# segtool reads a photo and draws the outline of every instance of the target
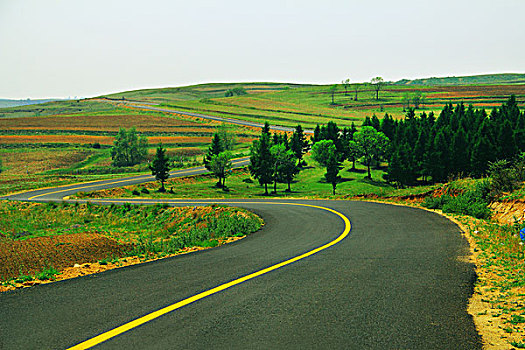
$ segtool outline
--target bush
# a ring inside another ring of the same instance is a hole
[[[146,188],[142,188],[140,192],[144,194],[148,194],[151,192]]]
[[[430,197],[426,197],[422,205],[427,208],[432,209],[442,209],[446,201],[451,196],[444,196],[436,197],[428,196]]]
[[[481,182],[477,183],[474,189],[466,191],[455,196],[453,195],[447,194],[437,197],[427,197],[422,205],[430,209],[441,209],[447,213],[454,213],[472,216],[481,219],[490,217],[491,213],[490,209],[488,207],[488,199],[491,187],[489,180],[482,180]]]
[[[137,190],[133,190],[132,193],[133,195],[138,196],[140,195],[140,192]]]
[[[519,188],[521,179],[519,175],[522,173],[522,169],[511,164],[508,160],[502,160],[498,161],[489,163],[489,175],[491,179],[491,196],[494,198],[499,197],[504,192],[511,192]]]
[[[450,213],[454,213],[467,215],[482,219],[490,217],[490,210],[487,205],[487,204],[482,198],[476,197],[475,192],[467,192],[463,194],[455,197],[446,196],[450,198],[445,200],[442,208],[443,212]]]

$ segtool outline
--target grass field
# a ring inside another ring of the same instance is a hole
[[[431,188],[424,187],[408,189],[398,189],[388,184],[382,179],[383,171],[379,169],[372,170],[372,180],[366,179],[366,168],[358,163],[355,170],[351,170],[351,163],[345,161],[344,166],[340,173],[342,180],[337,186],[337,195],[333,197],[331,184],[325,182],[324,177],[325,169],[315,165],[308,155],[305,160],[311,165],[306,167],[299,174],[291,185],[292,192],[286,192],[287,185],[279,183],[277,187],[277,193],[271,194],[271,198],[347,198],[360,195],[401,196],[407,194],[427,191]],[[167,196],[173,198],[264,198],[264,188],[251,178],[247,168],[232,171],[231,175],[226,180],[227,192],[215,186],[218,180],[211,175],[203,175],[171,179],[166,182],[166,188],[174,192],[164,194],[156,192],[158,184],[154,182],[139,185],[87,193],[80,193],[78,197],[87,198],[135,197],[132,191],[138,191],[141,197],[163,198]],[[146,195],[142,193],[144,188],[150,193]],[[273,185],[269,185],[269,191],[273,191]]]
[[[489,109],[502,103],[512,94],[517,96],[520,106],[524,107],[525,97],[525,85],[475,85],[447,86],[385,85],[379,94],[379,100],[375,99],[375,90],[369,84],[360,84],[357,102],[352,86],[345,92],[342,85],[338,85],[332,105],[328,85],[292,85],[283,87],[271,83],[240,84],[211,84],[177,88],[142,90],[121,93],[108,96],[114,98],[155,103],[165,107],[183,111],[199,112],[205,114],[234,118],[262,123],[266,120],[273,124],[289,126],[294,126],[300,123],[307,128],[312,128],[319,123],[323,124],[331,120],[342,126],[348,126],[353,122],[359,126],[365,117],[375,114],[381,118],[386,112],[397,118],[403,117],[406,105],[403,101],[407,95],[410,99],[417,93],[421,93],[426,97],[418,112],[439,112],[445,104],[462,102]],[[224,92],[233,86],[243,86],[248,94],[232,97],[224,97]]]

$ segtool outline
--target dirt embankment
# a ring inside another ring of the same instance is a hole
[[[525,199],[517,199],[515,200],[508,200],[496,201],[490,204],[489,206],[493,213],[493,219],[497,221],[502,224],[511,224],[520,223],[525,220]]]

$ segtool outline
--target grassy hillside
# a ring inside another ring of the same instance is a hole
[[[436,77],[410,80],[406,79],[403,79],[394,83],[396,85],[411,85],[430,86],[445,85],[449,86],[481,84],[525,84],[525,74],[513,73],[506,73],[502,74],[491,74],[470,76],[450,77]]]
[[[174,87],[150,89],[143,89],[106,95],[104,96],[113,99],[122,99],[161,103],[176,100],[197,100],[209,98],[218,98],[223,97],[228,90],[241,87],[249,94],[253,94],[286,90],[310,85],[293,84],[289,83],[256,83],[213,83],[179,87]]]
[[[379,99],[376,100],[374,88],[367,84],[358,84],[357,100],[352,86],[346,92],[342,85],[338,85],[332,104],[329,85],[296,86],[280,89],[267,87],[267,90],[247,89],[247,95],[225,97],[223,93],[228,86],[224,86],[219,90],[214,84],[198,86],[199,98],[189,98],[189,95],[180,95],[184,91],[190,91],[192,87],[180,88],[179,93],[169,93],[174,89],[164,89],[148,91],[121,93],[117,97],[138,101],[141,95],[144,102],[155,103],[162,101],[159,105],[176,110],[193,112],[259,122],[268,121],[273,124],[288,126],[294,126],[300,123],[307,128],[314,128],[316,124],[334,121],[341,126],[360,125],[366,116],[390,114],[397,118],[402,118],[408,105],[405,100],[410,99],[410,106],[414,107],[412,99],[419,93],[425,98],[419,108],[418,113],[425,111],[439,113],[445,104],[463,102],[481,108],[490,108],[500,105],[513,93],[522,107],[525,101],[525,85],[480,85],[458,86],[414,86],[386,85],[379,93]]]

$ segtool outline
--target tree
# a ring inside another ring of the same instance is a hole
[[[360,155],[360,151],[358,146],[356,142],[352,140],[349,141],[348,150],[348,161],[349,159],[352,163],[352,167],[351,170],[356,170],[355,164]]]
[[[354,101],[357,101],[358,99],[358,92],[360,88],[360,84],[356,84],[358,83],[354,84],[353,85],[353,89],[355,94]]]
[[[290,148],[298,160],[299,164],[301,162],[304,154],[305,154],[308,147],[308,142],[305,135],[301,125],[297,125],[293,134],[290,141]]]
[[[339,158],[337,154],[336,148],[332,140],[322,140],[313,145],[312,150],[312,158],[318,163],[326,168],[325,178],[327,182],[332,184],[333,193],[335,196],[336,186],[340,179],[339,172],[341,168]]]
[[[281,165],[285,160],[287,151],[285,146],[282,144],[275,144],[270,148],[270,152],[272,159],[273,167],[273,174],[272,174],[274,186],[274,191],[272,192],[276,193],[277,191],[277,182],[279,179],[279,169]]]
[[[370,126],[365,126],[359,131],[354,134],[354,140],[356,143],[361,155],[363,156],[368,170],[368,178],[372,178],[370,169],[371,163],[375,156],[385,151],[388,145],[389,139],[381,132],[379,132]]]
[[[223,152],[224,151],[232,151],[234,147],[236,142],[236,138],[235,133],[232,126],[225,123],[223,123],[217,128],[217,132],[216,132],[219,137]]]
[[[160,143],[156,151],[155,157],[152,162],[149,166],[149,168],[156,179],[161,182],[161,187],[158,192],[165,192],[164,182],[169,178],[169,170],[170,172],[169,159],[165,154],[165,150]]]
[[[349,95],[347,91],[350,86],[350,79],[346,78],[348,79],[343,80],[342,83],[343,86],[345,91],[345,96]]]
[[[225,97],[231,97],[235,95],[240,96],[238,95],[243,95],[247,94],[246,89],[245,91],[244,87],[235,87],[237,88],[230,89],[225,92]]]
[[[231,152],[225,151],[213,156],[209,164],[210,168],[213,173],[218,179],[217,186],[226,189],[225,180],[229,173],[232,168],[232,164],[231,160],[232,156]]]
[[[207,154],[204,157],[203,162],[205,167],[210,171],[212,171],[212,170],[209,164],[210,164],[212,158],[217,155],[224,151],[225,151],[223,144],[221,140],[218,132],[216,132],[213,136],[211,145],[209,146]]]
[[[382,77],[376,77],[371,80],[372,87],[373,85],[375,92],[376,90],[376,100],[378,100],[378,96],[379,92],[382,88],[385,83]]]
[[[291,183],[296,175],[299,173],[300,169],[297,164],[298,163],[294,155],[293,151],[289,150],[283,155],[280,164],[278,167],[278,181],[287,183],[288,187],[286,192],[291,192]]]
[[[250,149],[250,162],[249,169],[252,176],[258,180],[259,184],[265,186],[265,195],[268,195],[268,184],[272,183],[273,179],[273,160],[270,151],[271,144],[270,140],[269,127],[266,122],[259,139],[253,141],[253,143]]]
[[[331,103],[332,105],[335,104],[334,100],[334,96],[336,92],[337,88],[337,84],[333,84],[335,85],[331,85],[329,89],[329,92],[331,96]]]
[[[412,98],[412,101],[414,105],[414,109],[419,109],[421,102],[422,104],[423,97],[422,93],[420,91],[416,91],[418,92],[415,92]]]
[[[111,151],[112,165],[117,167],[128,166],[132,166],[141,162],[146,158],[148,141],[146,137],[142,136],[138,137],[135,127],[131,127],[127,132],[125,128],[120,128]]]

